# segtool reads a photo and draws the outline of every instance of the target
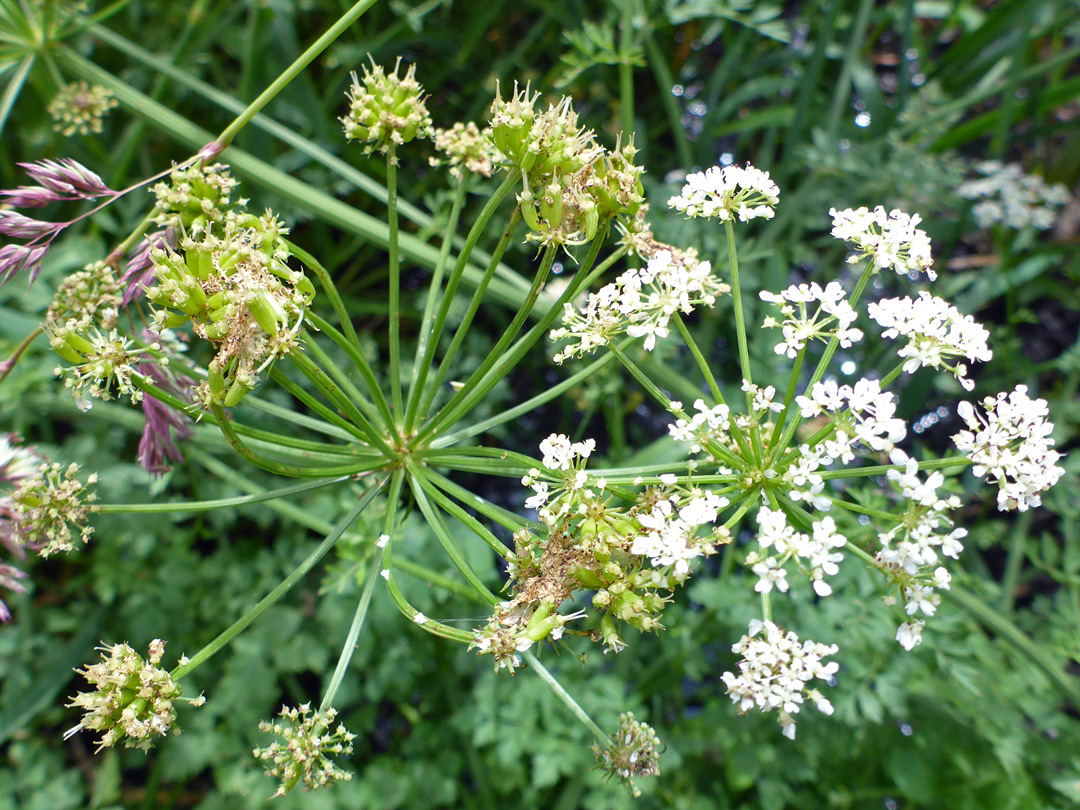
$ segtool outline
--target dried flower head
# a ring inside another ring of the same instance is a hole
[[[98,510],[94,503],[98,497],[88,488],[97,483],[98,477],[96,473],[88,476],[84,485],[77,477],[79,466],[73,463],[65,469],[59,464],[40,464],[34,475],[23,478],[17,490],[11,495],[12,513],[11,518],[17,527],[19,544],[35,550],[44,558],[61,551],[73,550],[76,538],[86,544],[93,530],[88,521],[89,514]]]
[[[112,268],[103,262],[96,262],[88,265],[82,270],[66,276],[58,287],[46,315],[47,328],[52,334],[60,325],[77,333],[95,325],[98,329],[109,330],[115,328],[122,299],[119,293],[120,285]]]
[[[108,111],[119,105],[111,91],[100,85],[89,85],[84,81],[77,81],[64,86],[49,103],[48,111],[54,122],[54,130],[68,137],[76,134],[85,135],[101,132],[103,120]]]
[[[415,65],[411,65],[404,76],[399,75],[401,59],[397,59],[393,72],[389,74],[369,56],[370,68],[365,66],[360,77],[353,73],[351,89],[346,93],[350,104],[349,112],[340,119],[347,139],[360,141],[365,144],[365,155],[375,151],[386,153],[418,137],[431,137],[432,123],[425,104],[422,87],[415,79]]]
[[[181,698],[182,689],[160,665],[166,642],[156,639],[149,643],[148,655],[145,660],[126,643],[97,648],[103,652],[102,661],[77,671],[94,687],[94,691],[78,693],[67,706],[81,708],[85,713],[81,722],[65,734],[65,739],[84,729],[100,732],[97,751],[122,741],[126,747],[148,750],[156,737],[165,735],[172,728],[172,733],[179,734],[179,730],[171,727],[177,717],[173,702]],[[206,700],[202,696],[188,702],[200,707]]]
[[[433,167],[449,163],[449,172],[453,177],[461,179],[463,170],[489,178],[493,174],[495,164],[503,159],[494,145],[489,132],[480,130],[474,122],[456,122],[451,129],[434,129],[434,145],[436,150],[445,153],[445,159],[431,157],[430,162]]]
[[[610,777],[616,777],[625,784],[634,797],[640,797],[641,791],[634,783],[633,779],[660,775],[659,756],[662,751],[663,745],[656,733],[647,723],[636,721],[632,713],[621,714],[619,727],[607,747],[594,746],[593,750],[596,756],[598,766]]]
[[[331,757],[337,755],[349,755],[352,751],[352,741],[356,737],[340,724],[333,728],[338,713],[332,708],[323,711],[313,711],[308,703],[297,708],[283,707],[279,716],[283,722],[259,722],[260,731],[277,735],[282,741],[276,741],[266,747],[253,749],[253,755],[265,763],[266,773],[280,782],[272,797],[283,796],[302,781],[305,790],[313,790],[329,786],[339,781],[349,781],[353,775],[335,764]]]

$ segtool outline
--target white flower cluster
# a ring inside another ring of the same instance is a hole
[[[801,569],[808,570],[815,593],[822,597],[832,595],[832,588],[824,578],[838,573],[838,564],[844,557],[838,550],[846,545],[848,539],[837,532],[835,521],[830,516],[812,523],[812,534],[798,532],[789,525],[784,512],[762,505],[757,517],[759,528],[758,541],[762,551],[773,550],[774,556],[765,556],[757,552],[750,552],[745,561],[759,578],[754,590],[760,593],[768,593],[774,588],[785,593],[789,588],[785,563],[794,558]]]
[[[913,616],[920,611],[927,617],[933,616],[941,599],[935,590],[948,590],[952,577],[945,568],[938,565],[940,554],[957,560],[963,550],[962,539],[968,534],[964,528],[955,528],[947,513],[961,506],[961,500],[954,494],[943,498],[937,491],[945,482],[941,471],[934,471],[924,480],[920,479],[917,461],[899,450],[894,450],[890,457],[893,464],[903,465],[905,469],[888,471],[888,478],[907,501],[907,508],[894,528],[878,535],[882,547],[875,557],[898,586],[908,615]],[[908,622],[898,630],[897,639],[908,651],[920,643],[924,620],[917,620],[918,627]],[[886,604],[895,603],[895,597],[886,597]]]
[[[660,250],[650,257],[645,267],[627,270],[612,283],[589,295],[584,306],[579,311],[570,303],[565,303],[562,327],[552,330],[549,337],[554,340],[572,338],[573,342],[553,356],[556,363],[588,354],[624,333],[636,338],[644,337],[644,348],[650,352],[654,349],[657,339],[668,336],[670,318],[677,313],[690,314],[696,305],[714,306],[717,297],[730,289],[713,275],[710,261],[697,261],[694,251],[680,251]]]
[[[784,409],[783,403],[775,402],[776,390],[774,386],[761,387],[744,379],[741,386],[741,390],[748,395],[751,411],[750,415],[736,415],[733,420],[737,426],[744,429],[757,422],[761,416],[773,413],[781,413]]]
[[[973,472],[977,477],[986,477],[998,484],[998,508],[1003,511],[1016,510],[1022,511],[1041,505],[1041,494],[1058,481],[1065,472],[1057,463],[1062,455],[1053,449],[1054,441],[1050,436],[1055,426],[1048,419],[1048,406],[1046,400],[1029,398],[1026,385],[1018,385],[1013,392],[985,398],[982,403],[984,414],[978,413],[970,402],[961,402],[956,409],[968,428],[951,437],[958,449],[969,456],[974,463]]]
[[[521,480],[523,485],[531,487],[535,494],[525,501],[526,508],[539,510],[540,521],[553,526],[570,502],[564,496],[579,492],[590,497],[586,488],[589,478],[583,467],[595,448],[595,440],[589,439],[582,442],[572,442],[564,434],[552,434],[540,443],[543,466],[549,470],[566,473],[563,483],[553,493],[549,482],[538,479],[542,471],[534,467]],[[566,500],[561,509],[545,508],[554,493],[555,497],[553,507]],[[598,483],[603,488],[602,478]]]
[[[913,272],[925,272],[930,280],[936,279],[936,274],[932,269],[931,242],[925,231],[916,227],[922,220],[918,215],[909,215],[897,209],[887,213],[883,207],[879,206],[872,211],[864,207],[840,211],[829,209],[833,220],[832,236],[853,244],[858,251],[847,259],[852,264],[865,257],[872,259],[876,270],[892,268],[899,276]]]
[[[844,291],[839,282],[832,281],[823,288],[817,283],[794,285],[778,294],[765,291],[758,293],[761,299],[779,306],[784,317],[781,323],[771,316],[766,317],[763,324],[765,328],[781,327],[784,340],[775,346],[775,354],[783,354],[793,360],[810,339],[826,341],[835,336],[842,347],[847,348],[862,338],[863,332],[852,326],[858,315],[846,299]],[[819,303],[812,315],[808,314],[808,304]]]
[[[1019,164],[1003,164],[999,161],[984,161],[973,167],[981,177],[967,181],[956,190],[964,198],[978,201],[972,209],[978,228],[987,228],[1000,223],[1018,230],[1030,225],[1043,230],[1053,227],[1057,214],[1057,209],[1072,200],[1068,188],[1062,184],[1048,185],[1040,176],[1026,174]]]
[[[634,554],[649,557],[652,565],[657,568],[671,567],[678,582],[688,577],[690,561],[710,551],[713,543],[695,537],[698,526],[714,524],[717,519],[718,512],[729,505],[728,499],[710,492],[694,489],[682,497],[676,496],[657,500],[650,511],[637,516],[643,532],[634,537],[630,552]]]
[[[748,631],[731,650],[741,655],[738,675],[727,671],[721,676],[733,703],[737,703],[739,713],[745,713],[756,706],[763,711],[778,710],[784,736],[795,739],[796,727],[793,715],[798,713],[803,703],[808,699],[824,714],[832,714],[833,706],[810,682],[815,679],[832,682],[839,665],[834,662],[824,663],[823,659],[838,652],[837,645],[826,645],[808,640],[802,643],[794,632],[785,632],[772,622],[754,619],[749,624]],[[764,637],[757,636],[764,630]]]
[[[690,443],[690,452],[695,454],[700,452],[705,445],[714,442],[729,446],[731,440],[728,432],[730,425],[730,410],[726,404],[719,404],[710,408],[702,399],[697,399],[693,406],[697,412],[690,418],[681,417],[667,427],[674,440]],[[670,405],[671,409],[677,412],[682,409],[682,402],[672,401]]]
[[[955,375],[966,390],[974,388],[974,381],[967,377],[967,365],[961,362],[950,365],[947,361],[953,358],[965,358],[970,362],[987,362],[993,357],[986,343],[990,333],[971,316],[963,314],[943,300],[922,291],[918,299],[906,298],[885,299],[868,305],[869,316],[886,329],[882,336],[887,338],[906,337],[909,341],[898,353],[901,358],[908,358],[903,370],[910,374],[920,367],[944,368]]]
[[[680,194],[669,199],[669,206],[683,213],[688,217],[715,217],[722,221],[730,220],[734,214],[742,223],[755,218],[772,218],[779,198],[779,189],[767,173],[747,164],[743,167],[735,166],[713,167],[703,172],[692,173],[687,176]]]
[[[858,442],[877,452],[891,451],[897,442],[902,441],[906,434],[906,423],[896,416],[896,400],[891,393],[881,392],[879,381],[862,378],[854,386],[840,385],[834,380],[815,383],[808,396],[797,396],[796,401],[804,418],[816,417],[824,413],[833,414],[835,431],[819,445],[828,458],[846,463],[854,460],[854,447]]]

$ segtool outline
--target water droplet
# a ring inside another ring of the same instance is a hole
[[[939,406],[936,411],[937,416],[943,419],[947,417],[949,412],[945,406]]]
[[[858,522],[862,525],[869,525],[870,521],[869,516],[865,515],[859,515]]]
[[[912,736],[913,732],[913,728],[909,724],[903,723],[900,726],[900,730],[903,735],[908,737]]]
[[[850,150],[850,141],[847,139],[841,139],[839,143],[839,147],[841,152],[846,152]]]
[[[564,266],[562,262],[555,261],[552,266],[551,271],[554,275],[558,275],[562,274],[564,270]]]
[[[918,52],[916,48],[911,48],[906,51],[906,57],[911,60],[918,58]]]
[[[846,375],[852,374],[856,371],[857,367],[856,363],[851,360],[847,360],[842,363],[841,368],[841,372]]]
[[[884,803],[884,806],[889,810],[898,810],[898,804],[895,800],[891,798],[887,798]]]
[[[682,84],[678,84],[673,86],[671,91],[673,95],[677,97],[681,97],[684,92],[684,88]]]
[[[855,117],[854,121],[857,126],[862,127],[867,127],[871,121],[871,117],[869,113],[864,111],[865,112],[859,112]]]
[[[922,86],[926,81],[926,76],[922,73],[918,73],[912,77],[911,82],[915,87]]]
[[[733,164],[734,157],[730,152],[725,152],[720,155],[719,160],[720,164],[725,166]]]
[[[866,107],[865,103],[862,99],[858,99],[854,101],[853,106],[856,111],[864,111]]]
[[[707,106],[703,102],[695,101],[688,106],[688,110],[692,116],[703,117],[707,110]]]

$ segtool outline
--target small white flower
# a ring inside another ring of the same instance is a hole
[[[931,241],[924,231],[916,227],[922,221],[918,215],[909,215],[897,209],[887,213],[883,207],[879,206],[872,211],[864,207],[839,211],[835,209],[829,210],[833,220],[832,235],[853,245],[858,252],[848,259],[853,263],[864,257],[872,259],[876,270],[892,268],[899,275],[906,275],[911,272],[925,272],[930,280],[934,280],[937,274],[932,270]]]
[[[779,198],[779,189],[767,173],[747,164],[743,167],[735,166],[713,167],[705,171],[688,174],[680,194],[671,198],[668,205],[690,217],[714,217],[722,221],[731,220],[734,213],[743,222],[756,218],[772,218]]]

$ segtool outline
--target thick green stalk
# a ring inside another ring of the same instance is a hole
[[[93,511],[102,514],[178,514],[201,512],[229,508],[281,498],[317,489],[350,480],[351,476],[346,475],[324,480],[320,480],[269,490],[256,494],[209,500],[163,503],[117,504],[96,504]]]
[[[241,113],[216,139],[216,144],[222,149],[228,146],[239,131],[268,103],[373,5],[377,0],[359,0],[321,36],[310,46]]]
[[[442,282],[448,257],[457,228],[468,186],[469,174],[463,174],[457,185],[440,252],[430,283],[421,322],[412,371],[412,377],[406,402],[406,412],[404,428],[405,436],[412,432],[415,425],[420,398],[423,391],[427,370],[421,370],[421,364],[432,335],[436,303],[442,288]]]
[[[738,347],[742,377],[748,383],[753,383],[749,358],[746,331],[736,246],[733,223],[729,217],[725,222],[726,239],[728,250],[729,268],[732,281],[732,294],[736,323]],[[751,411],[752,396],[748,391],[747,396],[747,413]]]
[[[806,351],[806,344],[798,352],[795,363],[792,369],[788,386],[783,401],[783,409],[780,413],[769,442],[768,448],[770,455],[774,451],[783,432],[789,409],[793,403],[799,379],[804,363]]]
[[[298,567],[254,607],[183,664],[176,667],[171,673],[173,680],[179,680],[210,658],[244,630],[264,612],[278,601],[310,571],[337,542],[357,517],[370,502],[381,488],[383,484],[375,484],[365,493],[326,537]]]

